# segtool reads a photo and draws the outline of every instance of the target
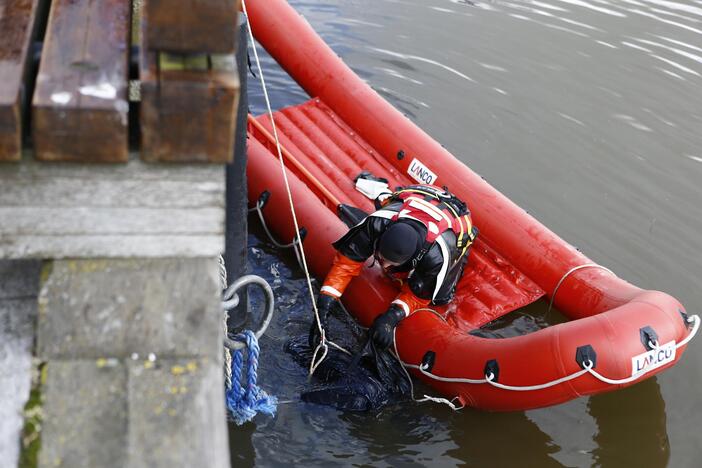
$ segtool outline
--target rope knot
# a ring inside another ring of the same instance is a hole
[[[256,336],[251,330],[246,330],[233,338],[246,344],[245,349],[235,350],[232,357],[231,374],[232,372],[231,386],[227,386],[225,394],[227,406],[231,419],[238,425],[248,422],[259,412],[273,416],[276,410],[277,400],[275,396],[269,395],[257,385],[257,378],[258,358],[260,350]],[[244,368],[244,355],[245,351],[248,359],[246,370],[246,389],[242,388],[242,380]]]

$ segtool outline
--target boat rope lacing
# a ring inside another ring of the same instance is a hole
[[[584,264],[572,268],[563,275],[557,284],[554,290],[549,303],[548,312],[550,312],[553,306],[555,299],[557,293],[560,287],[566,279],[573,273],[582,269],[589,268],[598,268],[608,272],[616,276],[616,274],[606,267],[595,263],[587,263],[589,264]]]
[[[621,379],[613,379],[602,375],[594,369],[594,363],[589,359],[582,362],[583,369],[558,379],[541,384],[524,386],[507,385],[496,381],[495,375],[491,372],[487,372],[482,378],[477,379],[454,377],[445,377],[431,373],[426,365],[406,363],[399,358],[395,336],[393,336],[394,353],[409,379],[407,369],[415,369],[428,378],[442,382],[468,384],[487,384],[504,390],[515,391],[532,391],[545,389],[576,379],[586,374],[591,375],[602,382],[612,385],[620,385],[633,382],[650,372],[656,369],[655,367],[636,372],[629,377]],[[700,318],[697,314],[685,318],[686,326],[693,325],[692,330],[685,338],[675,345],[676,350],[685,345],[696,335],[700,326]],[[454,410],[461,410],[464,406],[455,406],[454,401],[461,398],[457,397],[450,399],[433,397],[426,395],[420,399],[415,398],[411,378],[410,383],[412,399],[417,402],[429,401],[446,404]],[[648,345],[655,351],[661,348],[656,340],[649,340]],[[440,316],[437,312],[430,309],[420,309],[432,312]]]
[[[220,255],[219,260],[219,270],[222,292],[223,327],[224,335],[225,383],[225,397],[228,413],[231,419],[238,425],[251,420],[259,412],[273,416],[276,410],[277,398],[268,394],[257,385],[257,373],[260,350],[258,340],[270,324],[274,309],[274,297],[272,289],[264,279],[255,275],[247,275],[238,279],[228,286],[227,273],[224,260]],[[257,285],[263,289],[266,302],[266,315],[260,327],[255,333],[251,330],[245,330],[234,336],[229,335],[228,324],[229,312],[240,304],[240,298],[237,291],[249,285]],[[244,376],[244,364],[246,360],[245,385],[241,386]]]
[[[285,249],[292,248],[295,254],[299,267],[304,270],[300,250],[299,250],[301,243],[300,237],[296,236],[290,243],[285,244],[278,241],[274,236],[267,224],[263,215],[262,210],[265,203],[261,200],[258,200],[255,206],[248,209],[248,213],[256,212],[260,221],[262,227],[270,242],[279,249]]]
[[[291,212],[296,234],[295,238],[289,246],[295,246],[299,251],[299,257],[306,279],[314,311],[316,323],[320,333],[320,342],[314,352],[308,373],[312,375],[328,354],[329,345],[349,354],[351,353],[327,339],[319,314],[308,268],[303,243],[298,241],[301,237],[298,223],[277,130],[262,70],[247,11],[245,0],[242,0],[242,9],[246,18],[249,37],[253,50],[269,118],[271,122],[272,129]],[[417,365],[403,362],[399,357],[395,337],[393,340],[395,355],[409,378],[408,368],[417,369],[424,375],[435,380],[446,382],[476,384],[489,384],[502,389],[518,391],[527,391],[543,389],[577,378],[587,373],[606,383],[616,385],[631,382],[653,369],[643,371],[625,379],[610,379],[603,376],[594,370],[594,364],[590,361],[583,363],[583,369],[570,375],[544,384],[527,386],[511,386],[496,382],[493,373],[486,374],[483,379],[451,378],[431,374],[423,364]],[[561,278],[553,292],[548,310],[552,307],[557,291],[568,276],[577,271],[584,268],[594,267],[603,269],[612,273],[609,269],[597,264],[586,264],[572,268]],[[453,403],[458,397],[451,400],[424,395],[423,399],[415,399],[413,385],[410,377],[412,397],[416,401],[432,401],[446,404],[455,410],[460,410],[464,406],[457,406]],[[688,323],[694,323],[693,330],[685,339],[676,345],[676,349],[684,345],[696,334],[700,324],[699,316],[695,315],[687,319]],[[272,241],[273,237],[264,222],[264,228]],[[263,222],[259,203],[255,208]]]
[[[246,19],[249,39],[252,47],[257,68],[259,72],[259,76],[268,114],[270,120],[278,157],[284,182],[296,235],[295,239],[301,238],[299,225],[296,214],[291,190],[283,157],[282,150],[273,114],[261,65],[248,14],[245,0],[242,0],[242,9]],[[303,243],[299,242],[296,247],[299,251],[299,257],[306,280],[314,312],[316,322],[320,336],[320,341],[313,354],[309,370],[309,375],[312,375],[327,356],[330,346],[350,354],[352,354],[340,346],[327,339],[325,331],[321,321],[313,289],[310,275],[306,259]]]

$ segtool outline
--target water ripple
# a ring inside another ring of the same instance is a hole
[[[627,15],[611,9],[595,6],[580,0],[555,0],[561,2],[570,4],[578,6],[605,14],[618,17],[627,17]]]
[[[644,39],[633,38],[637,41],[644,44],[651,45],[657,47],[663,48],[684,57],[699,63],[702,63],[702,57],[679,49],[663,44],[648,40]]]
[[[657,35],[659,36],[654,36],[664,40],[665,40],[674,44],[689,48],[697,51],[702,52],[702,48],[693,45],[677,40],[664,36]]]
[[[645,2],[650,3],[661,6],[663,6],[676,11],[681,11],[695,15],[702,16],[702,8],[696,7],[689,5],[679,3],[665,0],[644,0]]]
[[[660,22],[672,25],[698,34],[702,34],[702,30],[697,29],[687,25],[673,21],[664,19],[651,13],[637,9],[633,9],[629,11],[636,14],[654,19]]]
[[[473,79],[461,72],[453,68],[431,59],[414,55],[406,54],[395,52],[385,49],[380,48],[370,47],[371,50],[388,55],[395,57],[400,58],[407,60],[413,60],[430,64],[437,66],[446,70],[466,80],[472,82],[476,82]]]

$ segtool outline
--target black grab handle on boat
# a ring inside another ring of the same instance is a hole
[[[647,351],[650,351],[654,349],[652,343],[657,345],[658,341],[658,336],[654,329],[650,326],[646,326],[640,329],[640,335],[641,341]]]
[[[422,369],[428,372],[431,372],[435,363],[436,358],[436,354],[434,351],[428,350],[423,357],[421,365]]]
[[[581,346],[576,349],[576,361],[582,369],[586,369],[586,365],[590,365],[590,368],[594,369],[596,367],[597,359],[597,355],[593,347],[589,344],[587,345]]]

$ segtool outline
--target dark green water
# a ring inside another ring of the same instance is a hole
[[[641,287],[666,291],[680,299],[691,313],[700,313],[702,302],[702,1],[618,0],[463,1],[459,0],[333,0],[309,2],[291,1],[338,54],[377,91],[492,184],[594,260]],[[332,465],[415,466],[699,466],[702,455],[702,344],[693,341],[679,365],[658,377],[619,392],[580,399],[551,408],[504,415],[468,410],[456,413],[443,406],[411,403],[390,407],[377,414],[347,414],[298,402],[299,391],[307,385],[306,373],[281,351],[286,338],[306,331],[310,319],[309,301],[301,274],[293,261],[252,235],[250,251],[251,269],[271,279],[279,299],[276,321],[264,340],[259,382],[285,401],[274,419],[264,417],[231,432],[233,466]],[[308,98],[266,57],[263,64],[275,108],[300,102]],[[254,79],[250,79],[251,112],[262,113],[265,105]],[[506,330],[529,326],[519,316]]]

